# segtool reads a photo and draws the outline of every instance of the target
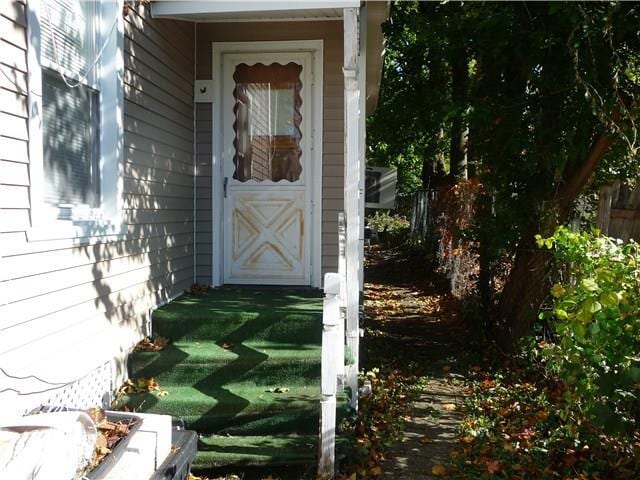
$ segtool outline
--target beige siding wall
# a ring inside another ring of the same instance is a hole
[[[323,110],[322,223],[322,272],[337,271],[337,216],[343,205],[343,79],[342,74],[343,40],[342,21],[272,22],[199,24],[197,28],[197,79],[210,79],[212,75],[212,42],[311,40],[320,39],[324,41],[324,73],[323,84],[324,106]],[[196,109],[197,125],[197,241],[196,248],[197,256],[196,269],[198,282],[211,283],[212,267],[212,228],[219,228],[211,225],[211,161],[212,113],[210,104],[199,104]]]
[[[53,373],[57,382],[69,382],[129,348],[143,332],[150,309],[177,294],[190,285],[193,279],[194,230],[193,207],[193,55],[194,29],[192,24],[151,20],[143,4],[125,20],[124,58],[125,62],[124,84],[124,159],[123,166],[125,236],[95,238],[83,244],[69,240],[27,241],[30,202],[39,201],[29,197],[29,169],[26,96],[26,25],[24,4],[2,0],[2,49],[0,55],[1,66],[15,81],[0,75],[2,149],[0,153],[0,233],[0,301],[0,366],[17,374]],[[0,404],[8,398],[0,393]],[[0,388],[5,379],[0,374]]]

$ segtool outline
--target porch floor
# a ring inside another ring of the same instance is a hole
[[[122,400],[128,407],[137,411],[167,414],[183,419],[188,429],[196,430],[200,435],[198,453],[194,465],[194,469],[207,469],[227,465],[291,464],[315,461],[319,415],[322,314],[322,297],[319,291],[246,287],[231,288],[227,287],[202,295],[186,295],[155,312],[153,316],[153,335],[166,337],[170,343],[161,352],[140,352],[132,354],[129,360],[130,378],[154,377],[165,396],[150,393],[131,395]]]

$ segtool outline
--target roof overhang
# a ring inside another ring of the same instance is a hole
[[[365,33],[366,37],[366,114],[372,113],[377,105],[385,51],[385,41],[381,26],[389,17],[390,1],[328,0],[273,1],[269,0],[237,1],[216,0],[208,1],[155,1],[151,2],[152,16],[156,18],[167,18],[186,21],[215,23],[216,22],[297,21],[342,20],[344,8],[357,8],[366,5],[362,10],[361,22],[366,23]]]
[[[378,101],[384,61],[386,42],[382,29],[382,25],[388,18],[390,10],[390,2],[386,1],[366,1],[366,8],[362,10],[366,13],[366,28],[365,32],[366,36],[366,115],[371,114],[376,108]]]
[[[159,18],[168,18],[191,21],[204,22],[270,21],[289,20],[336,20],[342,18],[343,8],[360,7],[360,0],[330,0],[326,1],[310,0],[288,1],[273,1],[267,0],[259,1],[219,1],[152,1],[152,16]]]

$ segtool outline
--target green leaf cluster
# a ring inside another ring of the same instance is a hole
[[[640,247],[634,240],[626,244],[618,240],[600,235],[598,231],[576,232],[560,226],[551,238],[536,237],[537,246],[552,251],[558,266],[558,282],[552,285],[550,306],[539,315],[553,325],[555,337],[541,352],[547,363],[547,368],[565,380],[570,387],[567,391],[567,414],[578,408],[610,431],[634,430],[640,420]]]
[[[472,227],[474,237],[481,242],[489,260],[494,261],[522,246],[529,248],[530,232],[551,233],[558,222],[558,204],[565,200],[558,194],[582,169],[598,137],[606,132],[616,140],[595,169],[591,191],[616,178],[636,178],[640,172],[638,118],[640,103],[640,4],[635,2],[427,2],[403,1],[392,4],[390,20],[383,26],[387,44],[379,106],[368,120],[368,162],[398,167],[400,192],[412,192],[425,184],[428,165],[449,164],[452,125],[459,120],[468,128],[468,156],[470,176],[479,175],[486,197]],[[456,95],[455,80],[460,74],[455,62],[462,57],[466,63],[462,92]],[[620,118],[612,123],[612,113],[620,108]]]

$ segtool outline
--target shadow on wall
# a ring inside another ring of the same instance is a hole
[[[11,273],[7,309],[0,326],[0,404],[23,409],[39,404],[67,390],[79,379],[97,385],[88,375],[109,360],[112,377],[117,380],[126,377],[126,355],[133,345],[150,330],[150,310],[191,286],[194,277],[193,142],[193,67],[192,48],[182,51],[178,44],[193,45],[193,31],[175,21],[151,20],[147,5],[139,1],[125,19],[124,60],[124,149],[120,171],[123,184],[122,235],[114,235],[105,228],[92,223],[87,237],[90,241],[72,246],[56,241],[41,249],[29,243],[30,253],[15,254],[11,265],[18,265]],[[44,141],[50,147],[81,157],[88,146],[77,141],[67,123],[61,136],[45,136]],[[57,98],[57,108],[67,109],[74,106],[72,99]],[[54,167],[62,176],[78,173],[64,168],[62,162],[56,161]],[[32,38],[32,45],[39,46],[39,39]]]

